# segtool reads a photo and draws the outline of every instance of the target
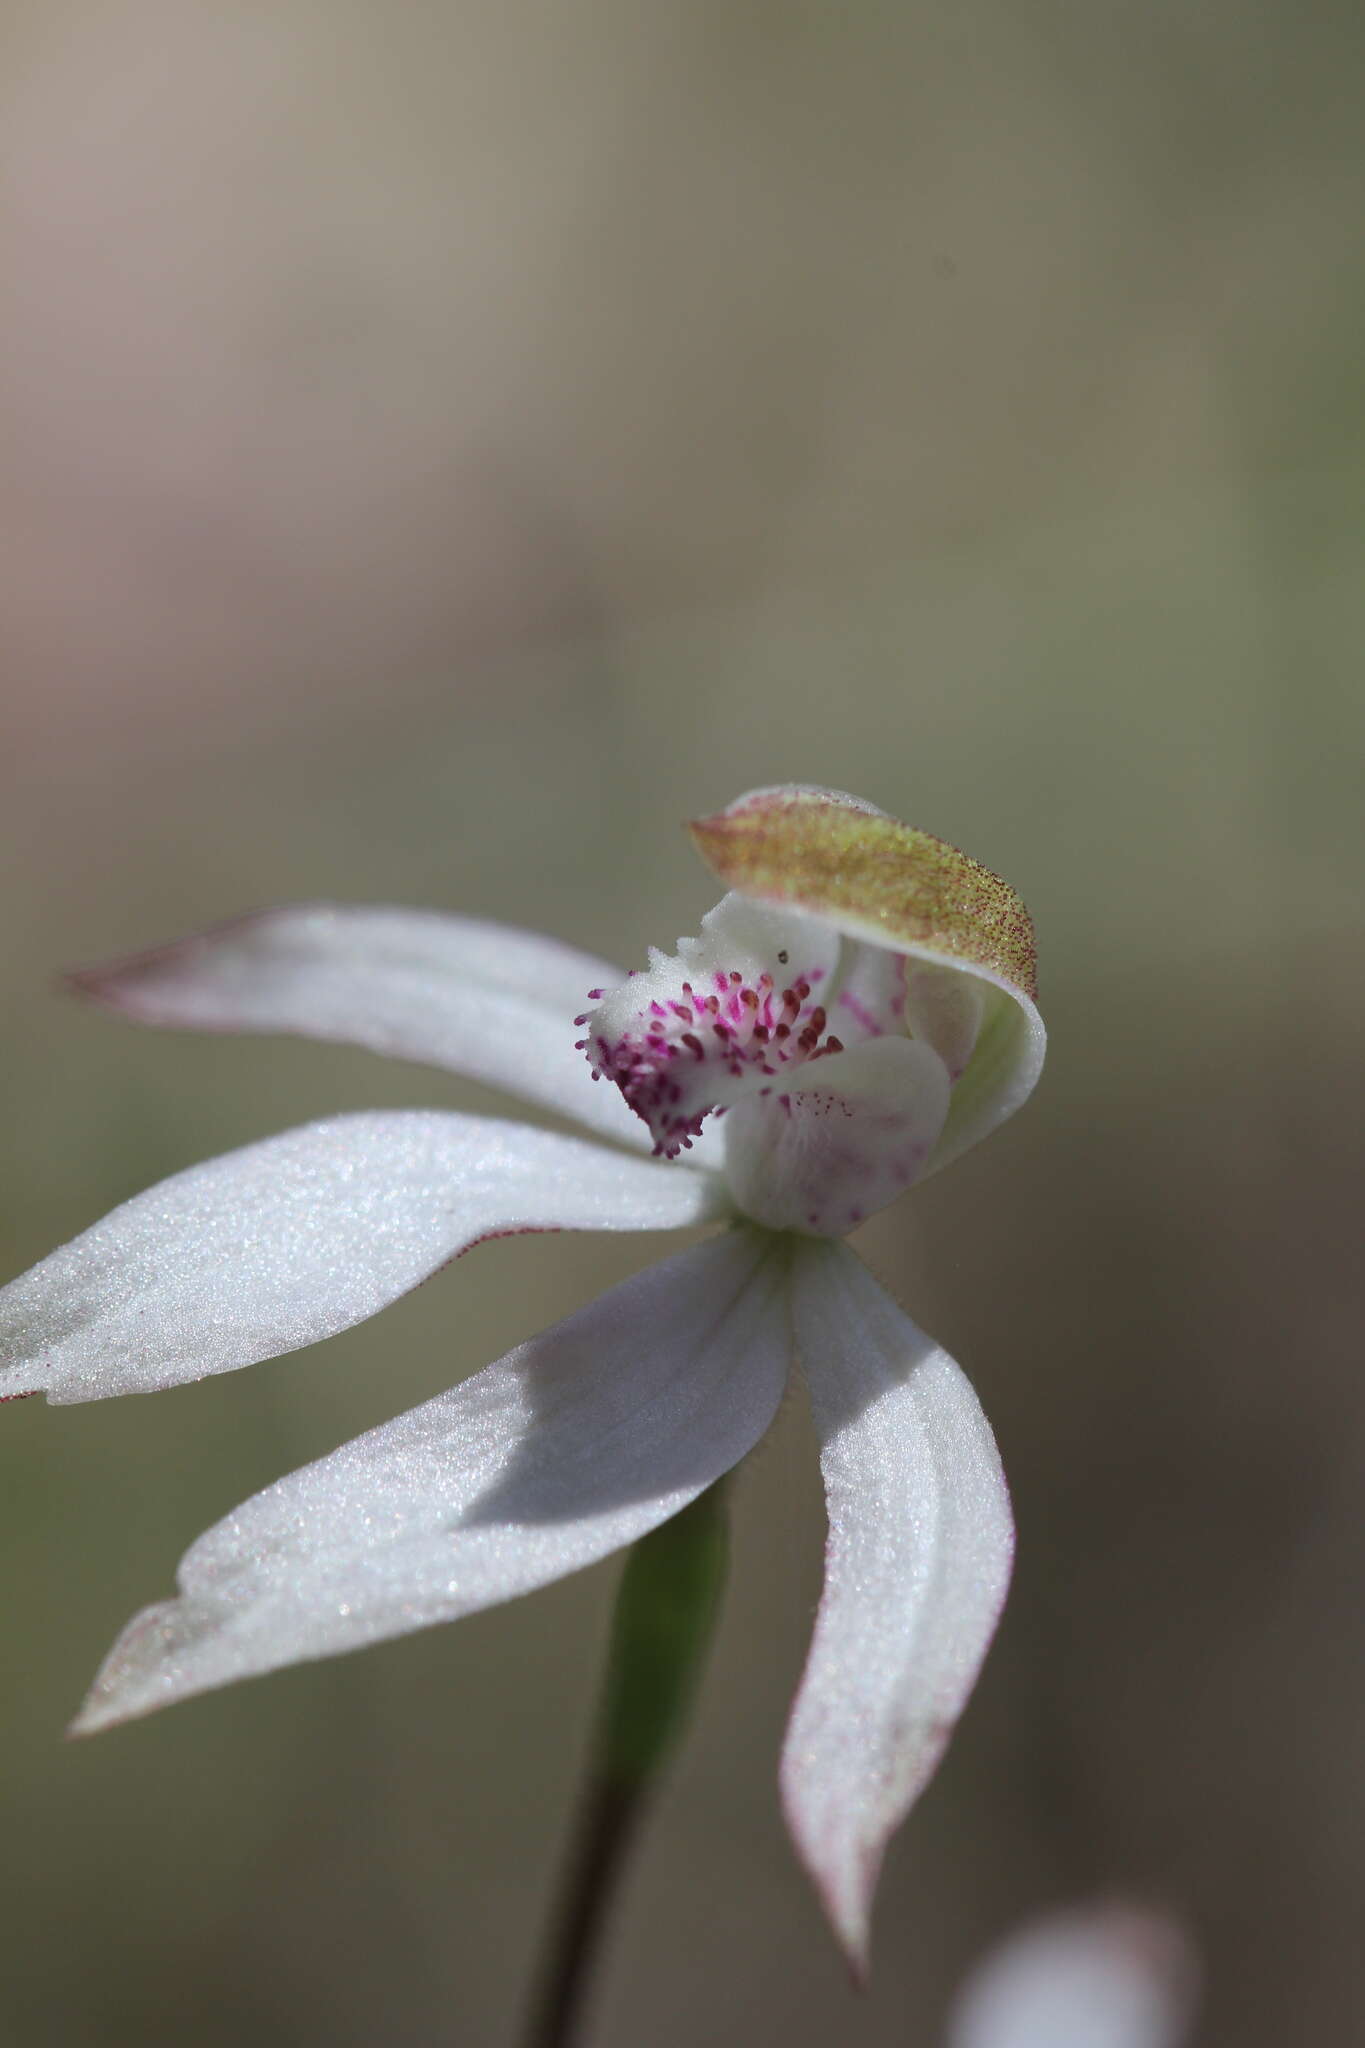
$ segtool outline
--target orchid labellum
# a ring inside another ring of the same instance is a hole
[[[181,1563],[178,1594],[133,1619],[101,1670],[76,1726],[87,1732],[270,1669],[363,1646],[524,1594],[629,1544],[686,1506],[740,1460],[767,1430],[799,1359],[820,1440],[830,1526],[824,1591],[780,1766],[789,1827],[846,1951],[860,1962],[885,1841],[930,1775],[972,1687],[1006,1593],[1013,1539],[1008,1499],[992,1434],[960,1367],[914,1325],[842,1241],[849,1231],[1008,1118],[1035,1086],[1044,1053],[1029,916],[1010,888],[964,854],[845,795],[794,786],[757,791],[691,828],[699,851],[728,889],[693,937],[629,976],[545,938],[432,912],[308,906],[273,911],[75,978],[86,992],[141,1022],[221,1031],[289,1032],[359,1044],[471,1076],[577,1120],[587,1137],[441,1110],[338,1115],[190,1169],[131,1200],[0,1293],[0,1394],[70,1402],[167,1387],[276,1356],[358,1324],[481,1240],[511,1231],[721,1226],[715,1235],[642,1273],[457,1386],[269,1487],[199,1538]]]

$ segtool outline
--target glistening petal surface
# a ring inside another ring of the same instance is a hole
[[[266,911],[122,960],[80,971],[69,978],[79,990],[144,1023],[212,1031],[286,1033],[347,1043],[454,1071],[549,1107],[635,1149],[648,1149],[649,1137],[611,1087],[595,1087],[574,1042],[573,1018],[588,1007],[589,995],[621,980],[621,970],[551,939],[498,924],[429,911],[380,907],[307,904]]]
[[[766,1430],[782,1395],[791,1350],[780,1253],[760,1233],[736,1230],[645,1271],[455,1388],[270,1487],[198,1540],[180,1566],[180,1598],[142,1612],[114,1646],[76,1726],[83,1733],[272,1668],[360,1647],[501,1602],[589,1564],[666,1520],[739,1460]]]
[[[929,1778],[968,1697],[1003,1604],[1012,1559],[1012,1525],[1006,1488],[992,1434],[966,1377],[946,1352],[921,1333],[845,1246],[808,1239],[793,1255],[792,1292],[795,1335],[821,1443],[829,1522],[825,1582],[811,1649],[788,1727],[781,1766],[784,1805],[793,1837],[854,1967],[865,1965],[871,1899],[886,1841]]]
[[[1187,2039],[1197,1971],[1187,1942],[1172,1922],[1143,1908],[1113,1905],[1053,1916],[1023,1929],[986,1957],[969,1978],[950,2013],[946,2048],[1176,2048]]]
[[[370,1317],[478,1240],[503,1233],[556,1229],[666,1229],[703,1221],[726,1210],[721,1186],[709,1176],[628,1157],[592,1143],[501,1121],[448,1112],[400,1111],[346,1115],[313,1123],[193,1167],[135,1197],[0,1291],[0,1399],[42,1391],[55,1403],[158,1389],[240,1367],[317,1341]]]

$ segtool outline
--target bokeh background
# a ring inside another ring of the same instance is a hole
[[[794,1402],[737,1489],[734,1583],[697,1723],[640,1848],[595,2007],[595,2044],[929,2044],[969,1959],[1028,1912],[1103,1890],[1159,1898],[1186,1918],[1206,1957],[1208,2048],[1356,2039],[1363,2032],[1360,1209],[1362,447],[1361,16],[1346,0],[803,5],[801,0],[492,0],[395,8],[370,0],[8,0],[0,11],[0,605],[3,669],[0,1264],[13,1273],[143,1185],[203,1156],[344,1106],[504,1106],[470,1086],[338,1048],[144,1035],[58,997],[52,972],[267,902],[314,896],[452,906],[549,931],[626,962],[692,928],[713,894],[677,825],[753,784],[798,777],[850,788],[968,848],[1020,886],[1039,924],[1050,1068],[1028,1113],[861,1236],[870,1264],[970,1369],[1000,1438],[1022,1528],[1016,1591],[981,1685],[940,1774],[888,1859],[870,1993],[853,1995],[780,1832],[773,1765],[818,1585],[821,1511],[808,1423]],[[0,1701],[0,2037],[23,2048],[512,2042],[563,1841],[616,1568],[445,1630],[217,1695],[81,1746],[59,1739],[104,1649],[201,1529],[261,1483],[459,1378],[654,1254],[652,1242],[554,1238],[493,1243],[368,1327],[269,1367],[122,1405],[8,1407],[0,1434],[5,1643]]]

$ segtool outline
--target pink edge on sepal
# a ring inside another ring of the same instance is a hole
[[[669,1229],[726,1217],[731,1207],[715,1178],[653,1164],[576,1138],[456,1112],[397,1110],[338,1116],[288,1131],[188,1169],[133,1198],[0,1290],[0,1396],[43,1392],[57,1404],[155,1390],[246,1366],[322,1340],[379,1312],[477,1242],[508,1231],[559,1229]]]
[[[887,1842],[933,1774],[974,1685],[1004,1604],[1013,1559],[1013,1527],[1008,1494],[994,1440],[967,1378],[946,1352],[915,1327],[845,1245],[808,1240],[792,1262],[792,1306],[797,1346],[819,1437],[830,1527],[824,1587],[812,1642],[785,1739],[780,1779],[788,1827],[856,1977],[865,1977],[873,1893]]]
[[[454,1387],[277,1482],[227,1516],[192,1545],[178,1573],[178,1595],[136,1615],[107,1658],[72,1732],[84,1735],[263,1672],[363,1647],[470,1614],[552,1582],[628,1545],[684,1507],[745,1455],[769,1426],[786,1384],[790,1353],[781,1256],[762,1233],[734,1230],[693,1246],[635,1276]]]
[[[307,903],[257,912],[157,947],[70,972],[66,984],[75,992],[143,1025],[221,1033],[280,1033],[363,1047],[383,1055],[426,1063],[533,1101],[635,1150],[647,1148],[644,1130],[613,1091],[595,1088],[574,1045],[570,1019],[583,1008],[589,989],[619,980],[620,969],[558,941],[497,923],[422,909]]]

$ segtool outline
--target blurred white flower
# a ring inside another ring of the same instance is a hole
[[[1166,1916],[1128,1905],[1108,1905],[1054,1915],[1029,1925],[989,1953],[970,1975],[950,2013],[945,2048],[1182,2048],[1194,2008],[1197,1973],[1192,1951],[1182,1932]]]
[[[790,1829],[854,1965],[865,1962],[870,1901],[886,1840],[932,1772],[974,1681],[1007,1590],[1013,1530],[995,1443],[964,1374],[898,1307],[838,1238],[1009,1115],[1032,1090],[1043,1058],[1029,918],[1012,891],[965,855],[850,798],[797,786],[753,793],[692,830],[702,854],[731,890],[676,953],[629,977],[547,939],[435,913],[305,906],[266,913],[76,978],[84,990],[143,1022],[225,1031],[286,1031],[362,1044],[495,1083],[584,1123],[604,1144],[486,1118],[437,1111],[358,1114],[317,1122],[191,1169],[133,1199],[0,1293],[0,1397],[44,1391],[56,1403],[166,1387],[278,1355],[362,1321],[479,1241],[508,1232],[727,1224],[722,1234],[649,1269],[458,1386],[266,1489],[200,1538],[181,1562],[178,1596],[135,1617],[104,1664],[76,1726],[87,1732],[253,1674],[395,1636],[529,1591],[623,1547],[674,1514],[734,1465],[767,1429],[799,1352],[820,1437],[830,1528],[824,1592],[781,1763]]]

